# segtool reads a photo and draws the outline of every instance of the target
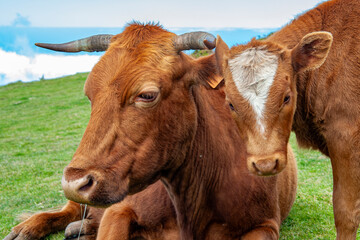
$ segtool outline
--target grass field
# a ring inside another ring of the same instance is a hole
[[[36,212],[59,206],[66,202],[60,184],[63,169],[69,162],[81,138],[87,124],[90,113],[90,105],[83,93],[83,85],[87,74],[78,74],[73,76],[52,80],[46,80],[29,83],[16,83],[0,87],[0,225],[0,239],[4,238],[9,232],[11,228],[19,222],[17,218],[22,212]],[[297,198],[289,217],[283,224],[281,232],[281,239],[335,239],[335,230],[332,209],[332,181],[330,161],[317,152],[308,150],[298,150],[293,135],[291,141],[297,157],[299,173],[299,181]],[[46,239],[63,239],[63,233],[59,233]]]

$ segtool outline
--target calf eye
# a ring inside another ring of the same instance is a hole
[[[233,105],[231,104],[233,103],[229,103],[229,106],[232,111],[234,111],[235,110]]]
[[[158,96],[158,92],[142,92],[144,93],[140,93],[136,98],[135,101],[138,102],[150,102],[154,101],[157,97]]]
[[[286,96],[285,97],[283,103],[286,104],[288,104],[290,101],[290,96],[288,95]]]

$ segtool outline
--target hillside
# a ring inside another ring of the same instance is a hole
[[[24,212],[36,212],[60,206],[66,202],[60,184],[63,168],[69,163],[86,127],[90,114],[90,105],[83,93],[83,85],[87,75],[84,73],[62,78],[28,83],[19,82],[0,87],[0,184],[0,239],[4,238],[9,232],[12,227],[18,223],[17,216]],[[335,239],[335,233],[331,202],[332,182],[330,161],[322,156],[317,152],[305,150],[297,150],[293,135],[291,141],[294,147],[298,162],[299,170],[299,185],[297,199],[289,217],[282,227],[281,239]],[[60,233],[47,239],[63,239],[63,235]]]

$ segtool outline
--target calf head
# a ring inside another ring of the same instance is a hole
[[[235,46],[230,49],[218,36],[215,53],[220,70],[224,76],[226,93],[229,104],[247,148],[247,164],[249,171],[257,175],[273,175],[282,171],[287,164],[287,146],[292,126],[293,116],[295,111],[297,94],[296,89],[296,75],[305,71],[315,69],[321,66],[328,54],[332,41],[332,34],[325,32],[316,32],[306,35],[292,50],[267,40],[261,41],[253,39],[249,44]]]
[[[131,24],[122,33],[113,37],[110,45],[105,54],[95,66],[87,78],[85,85],[85,92],[91,103],[91,114],[89,122],[80,144],[71,161],[64,171],[62,184],[66,197],[72,200],[93,205],[104,206],[121,201],[126,195],[137,193],[160,178],[161,174],[179,166],[185,158],[187,150],[194,136],[197,122],[197,115],[191,90],[193,85],[199,83],[201,78],[217,78],[215,56],[195,60],[180,51],[191,48],[213,48],[215,44],[215,39],[212,35],[204,33],[200,36],[195,36],[195,43],[188,39],[188,35],[183,38],[167,31],[156,25]]]

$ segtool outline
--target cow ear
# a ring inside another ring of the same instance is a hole
[[[227,45],[221,38],[218,34],[217,36],[216,43],[215,55],[217,63],[218,69],[221,75],[224,75],[225,70],[227,66],[227,63],[230,53],[229,47]]]
[[[296,72],[300,72],[308,70],[312,70],[318,68],[323,64],[327,57],[332,44],[333,38],[331,33],[327,32],[314,32],[308,34],[304,36],[297,46],[294,47],[291,52],[292,64]]]

